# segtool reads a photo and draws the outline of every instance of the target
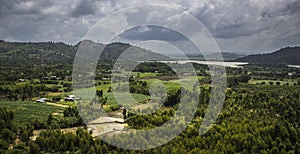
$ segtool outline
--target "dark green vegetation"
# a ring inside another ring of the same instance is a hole
[[[48,42],[34,43],[21,43],[15,42],[17,43],[10,42],[0,41],[0,52],[1,66],[32,66],[35,64],[50,64],[63,63],[67,64],[67,63],[71,64],[74,58],[76,51],[76,47],[65,44],[61,42],[59,43]]]
[[[295,65],[300,64],[300,47],[286,47],[272,53],[265,54],[251,55],[241,58],[234,60],[236,61],[247,62],[255,64],[291,64]]]
[[[47,111],[38,113],[41,115],[34,121],[30,121],[34,118],[30,117],[31,115],[38,116],[34,114],[44,108],[49,106],[44,105],[40,105],[39,108],[32,108],[31,111],[33,113],[23,112],[25,111],[14,110],[17,114],[16,115],[9,109],[1,107],[0,110],[0,124],[1,122],[0,131],[0,153],[8,152],[11,153],[38,153],[35,151],[36,145],[30,139],[33,135],[33,129],[45,129],[49,130],[63,128],[67,128],[77,126],[84,126],[76,108],[67,108],[63,110],[60,108],[61,111],[63,111],[62,116],[53,116],[53,113]],[[32,107],[29,103],[33,102],[27,102],[26,104],[31,107],[23,108],[22,110],[25,110]],[[19,113],[23,113],[23,116],[29,116],[27,117],[20,117]],[[49,113],[49,115],[46,119],[46,113]],[[13,150],[6,151],[13,148]],[[12,102],[5,102],[8,103],[14,103]],[[20,101],[19,104],[23,104]],[[9,107],[13,106],[5,105]],[[22,121],[27,120],[29,121]]]
[[[202,98],[193,121],[183,133],[172,141],[164,146],[149,150],[143,151],[131,151],[131,153],[188,153],[211,153],[220,152],[229,153],[236,152],[247,153],[251,152],[260,153],[284,153],[288,152],[295,153],[299,153],[299,138],[300,131],[299,126],[300,122],[298,117],[300,109],[300,101],[299,87],[290,87],[290,91],[286,91],[280,86],[252,85],[241,85],[235,87],[227,92],[227,98],[221,113],[214,127],[206,134],[202,136],[198,136],[198,130],[208,102],[209,89],[202,89]],[[65,134],[59,131],[49,130],[41,133],[38,138],[34,141],[23,142],[22,144],[14,145],[14,151],[38,153],[43,151],[54,152],[72,151],[73,152],[80,151],[84,153],[88,152],[92,153],[96,151],[100,153],[128,153],[129,151],[120,149],[109,145],[97,139],[92,138],[87,131],[80,129],[74,134],[69,133]],[[174,114],[176,106],[176,98],[171,104],[150,115],[139,115],[128,113],[127,122],[131,128],[141,129],[148,129],[153,128],[162,124]],[[8,126],[9,129],[3,129],[3,131],[10,131],[3,134],[11,134],[8,136],[4,136],[5,141],[12,143],[15,136],[13,132],[12,126]]]
[[[62,109],[51,112],[57,112],[61,114],[60,116],[49,114],[45,120],[46,114],[44,116],[44,124],[41,128],[50,128],[40,134],[35,141],[30,141],[28,137],[36,126],[34,123],[33,128],[25,125],[19,129],[13,121],[19,120],[18,115],[21,111],[15,110],[6,105],[13,102],[4,102],[7,108],[16,112],[13,120],[8,121],[7,128],[3,130],[3,134],[2,149],[8,149],[9,146],[13,147],[10,152],[32,153],[55,152],[110,153],[218,153],[216,152],[231,153],[235,152],[242,153],[247,153],[251,152],[260,153],[299,153],[300,123],[298,116],[300,113],[300,88],[298,84],[299,70],[294,68],[251,65],[247,66],[243,69],[227,68],[228,82],[228,86],[232,88],[227,90],[226,99],[222,110],[216,123],[210,131],[202,136],[198,135],[199,127],[207,107],[210,95],[209,83],[210,83],[207,67],[194,64],[199,73],[203,71],[201,79],[199,77],[201,93],[199,106],[192,122],[184,132],[167,144],[153,149],[142,151],[133,151],[123,150],[107,144],[99,139],[93,139],[88,131],[79,128],[76,133],[64,133],[55,128],[63,128],[67,126],[82,126],[82,123],[74,124],[66,122],[69,116],[75,119],[69,121],[77,121],[78,114],[76,110],[68,108],[62,112]],[[161,125],[173,116],[177,108],[177,103],[179,99],[178,86],[171,85],[176,79],[167,82],[167,86],[171,87],[168,93],[168,97],[162,108],[151,114],[145,115],[135,114],[131,112],[125,113],[127,122],[130,128],[139,129],[151,129]],[[131,81],[131,91],[137,93],[148,94],[146,90],[155,77],[161,78],[158,74],[149,70],[144,76],[141,71],[139,76]],[[109,88],[110,84],[105,84],[101,82],[97,94],[103,104],[112,103],[104,99],[111,93]],[[274,81],[274,84],[250,84],[247,82],[259,79],[268,79],[281,82],[294,81],[297,85],[277,85]],[[15,143],[13,140],[19,136],[23,138],[20,143]],[[13,117],[11,112],[7,110],[8,117]],[[289,72],[296,72],[291,76],[285,74]],[[30,103],[44,107],[45,104]],[[20,106],[24,102],[14,102]],[[142,69],[143,67],[150,64],[141,65]],[[145,140],[143,144],[149,144]],[[64,126],[62,121],[68,125]],[[276,69],[277,73],[273,74]]]
[[[300,101],[300,69],[288,67],[284,64],[253,64],[247,65],[242,68],[227,68],[227,82],[226,99],[221,112],[215,124],[206,134],[199,136],[199,129],[210,99],[211,85],[210,72],[207,66],[197,64],[193,64],[199,80],[199,85],[194,89],[182,87],[185,94],[183,98],[189,100],[191,95],[197,88],[200,92],[200,101],[192,121],[184,131],[173,140],[162,146],[147,150],[139,151],[133,151],[121,149],[108,144],[97,138],[92,138],[93,133],[89,131],[81,118],[74,102],[64,100],[65,95],[72,95],[72,84],[71,80],[72,68],[70,63],[75,53],[76,46],[69,46],[62,43],[11,43],[1,42],[1,57],[8,59],[7,63],[1,61],[0,79],[0,153],[164,153],[295,153],[300,153]],[[128,128],[143,130],[149,130],[160,126],[173,117],[177,110],[180,97],[180,81],[173,70],[167,65],[162,63],[143,63],[137,66],[129,77],[129,89],[136,102],[120,105],[114,97],[113,91],[124,89],[123,85],[111,80],[111,69],[113,65],[113,59],[124,49],[129,48],[126,44],[115,43],[108,46],[105,57],[106,63],[99,63],[95,75],[96,95],[94,99],[85,106],[80,106],[92,113],[99,106],[112,115],[117,113],[122,115]],[[147,114],[140,114],[132,111],[137,109],[143,113],[156,107],[151,104],[149,89],[154,82],[159,82],[166,87],[166,100],[162,106],[154,112]],[[142,140],[139,144],[146,145],[156,142],[161,142],[161,138],[157,136],[152,136],[154,140]],[[36,103],[32,101],[42,97],[47,98],[48,102],[44,103]],[[136,134],[125,134],[127,143],[134,144],[130,142]],[[167,133],[183,126],[179,121],[178,126],[174,126],[171,130],[163,130]],[[94,120],[101,115],[87,115],[84,117]],[[73,132],[64,132],[63,128],[78,129]],[[133,107],[133,110],[120,110],[125,106]],[[64,53],[60,59],[53,53]],[[44,53],[47,58],[42,61],[41,57]],[[180,68],[186,65],[173,64]],[[37,136],[33,135],[36,131],[40,132]],[[120,98],[126,100],[126,94]],[[31,51],[31,54],[24,54]],[[113,55],[108,54],[110,51]]]
[[[64,66],[68,64],[72,64],[77,50],[81,43],[81,42],[73,46],[65,44],[61,42],[57,43],[51,42],[27,43],[10,42],[0,41],[0,66],[10,67],[13,66],[19,67],[26,66],[24,67],[46,64],[50,64],[55,66],[60,65]],[[140,57],[146,57],[150,59],[164,60],[168,60],[169,58],[157,53],[152,52],[148,50],[122,43],[114,43],[106,45],[92,42],[92,41],[85,40],[84,43],[87,43],[96,47],[95,51],[103,49],[103,53],[101,54],[100,59],[109,61],[107,62],[115,61],[123,52],[128,50],[129,54],[122,58],[126,59],[130,59],[137,56]]]

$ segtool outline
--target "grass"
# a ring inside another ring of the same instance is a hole
[[[178,80],[162,81],[158,79],[150,79],[146,80],[143,81],[147,81],[147,84],[150,85],[154,82],[160,82],[165,85],[166,90],[168,91],[174,89],[178,89],[180,88],[180,84],[179,80]]]
[[[37,120],[45,122],[47,119],[50,113],[56,112],[57,113],[61,113],[63,112],[63,108],[40,103],[31,102],[13,101],[0,101],[0,107],[4,107],[14,112],[14,121],[18,127],[19,126],[25,125],[36,120],[37,118]]]
[[[129,104],[135,104],[143,101],[150,98],[150,96],[140,94],[132,93],[130,94],[135,101],[136,102],[130,102],[128,98],[127,95],[121,93],[117,95],[119,96],[118,97],[124,101],[124,103]],[[115,97],[113,93],[104,93],[104,97],[107,97],[107,104],[109,105],[113,105],[118,104],[117,99],[116,101]],[[128,102],[125,101],[127,101],[128,99]]]
[[[187,89],[192,89],[194,85],[191,84],[194,83],[189,81],[193,81],[193,77],[189,77],[185,79],[182,79],[181,81],[177,79],[174,80],[164,81],[157,79],[150,79],[144,80],[142,81],[147,81],[148,85],[151,85],[151,83],[156,82],[160,82],[164,84],[166,88],[167,91],[174,89],[178,89],[182,86]],[[200,78],[204,78],[202,77],[197,77]]]
[[[138,73],[139,74],[139,78],[152,77],[157,76],[158,73],[144,72],[146,73],[136,72],[132,72],[131,74],[137,77],[138,77]]]
[[[99,86],[96,86],[96,89],[101,90],[103,90],[103,92],[107,92],[109,89],[109,87],[113,87],[113,85],[111,84],[103,84]],[[116,83],[112,83],[116,86],[118,84]]]
[[[59,102],[56,103],[58,104],[64,105],[72,107],[76,107],[76,103],[75,102],[65,101],[61,101]]]
[[[199,80],[206,78],[206,76],[197,76]]]
[[[49,97],[61,96],[65,93],[61,92],[49,92],[51,93],[47,93],[48,98]]]

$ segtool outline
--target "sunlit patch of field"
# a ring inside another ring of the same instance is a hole
[[[148,77],[152,77],[157,76],[158,73],[144,72],[145,73],[137,72],[133,72],[130,74],[136,77],[143,78]]]
[[[51,92],[46,95],[50,97],[56,96],[60,96],[64,94],[63,92]]]

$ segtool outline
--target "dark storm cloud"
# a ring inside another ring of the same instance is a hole
[[[164,1],[158,0],[154,0],[150,2],[161,4],[160,3],[176,6],[190,13],[203,23],[217,40],[220,44],[222,48],[238,50],[259,50],[263,49],[268,50],[281,46],[296,45],[300,45],[300,32],[299,28],[300,24],[300,0],[246,0],[242,1],[232,0],[203,0],[199,1],[185,0],[168,0]],[[15,41],[46,41],[50,40],[57,41],[63,41],[69,43],[77,43],[94,24],[108,14],[116,10],[127,7],[148,2],[149,1],[133,0],[128,1],[122,0],[25,0],[0,0],[0,39]],[[140,40],[153,39],[175,41],[181,41],[183,38],[179,35],[163,29],[145,28],[131,30],[121,36],[125,39],[132,40]],[[145,16],[137,12],[133,20],[143,20],[151,17],[151,19],[159,18],[160,13],[153,13]]]
[[[185,37],[177,32],[173,31],[173,30],[162,27],[156,26],[147,26],[145,27],[136,27],[127,31],[126,31],[119,37],[122,37],[126,39],[139,40],[160,40],[177,41],[186,39]]]
[[[82,18],[74,18],[71,16],[75,14],[81,17],[81,14],[87,14],[87,12],[79,13],[78,9],[79,5],[87,6],[85,4],[79,3],[74,3],[77,1],[69,0],[51,0],[53,1],[45,0],[1,0],[0,21],[0,39],[11,41],[63,41],[67,43],[77,43],[84,35],[87,31],[91,23],[89,20]]]
[[[95,0],[80,0],[77,4],[74,10],[72,12],[71,10],[71,15],[75,17],[78,17],[86,15],[94,15],[96,13],[97,9],[97,7],[95,5]]]
[[[299,11],[299,7],[300,1],[274,1],[273,3],[265,1],[258,1],[255,3],[252,1],[229,1],[218,3],[218,0],[214,3],[210,3],[211,7],[208,5],[197,11],[193,14],[201,21],[203,21],[214,37],[219,38],[235,38],[248,36],[252,36],[262,32],[267,31],[274,29],[279,25],[283,24],[287,26],[295,26],[288,20],[298,20],[296,16],[300,15]],[[274,31],[274,33],[280,33],[280,31]]]
[[[299,0],[291,3],[288,3],[285,8],[286,11],[290,13],[299,13],[300,11],[299,7],[300,9],[300,1]]]
[[[15,15],[21,15],[36,14],[40,14],[44,8],[49,6],[54,5],[51,1],[45,0],[34,1],[28,0],[0,0],[0,16]]]
[[[252,35],[261,32],[265,30],[264,28],[254,28],[250,26],[256,25],[254,24],[256,23],[247,25],[249,24],[238,23],[238,24],[227,25],[223,27],[216,29],[214,29],[211,31],[213,36],[216,38],[226,38],[243,37],[251,36]]]
[[[283,30],[278,30],[277,26],[278,27],[282,28],[285,26],[285,30],[289,28],[286,27],[292,27],[299,26],[298,20],[299,20],[297,16],[300,16],[300,1],[275,1],[271,3],[271,1],[267,2],[268,1],[239,1],[231,0],[227,1],[219,0],[202,2],[203,6],[199,5],[198,7],[195,5],[188,9],[190,13],[196,17],[201,22],[205,25],[215,38],[226,39],[238,39],[242,37],[252,37],[258,35],[262,33],[269,33],[272,35],[278,34],[278,36],[286,36],[280,34]],[[161,37],[164,39],[175,40],[179,40],[183,39],[179,36],[167,34],[159,30],[149,30],[151,31],[141,33],[137,31],[132,31],[129,33],[136,33],[134,34],[127,34],[123,36],[126,39],[138,40],[142,40],[153,37],[153,35],[157,35],[157,37]],[[295,30],[291,35],[300,35]],[[269,37],[272,39],[272,36]]]

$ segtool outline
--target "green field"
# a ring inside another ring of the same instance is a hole
[[[128,100],[128,104],[134,103],[132,104],[138,103],[150,98],[150,96],[140,94],[132,93],[130,94],[132,97],[136,102],[129,102]],[[104,93],[104,97],[107,97],[108,98],[107,103],[109,105],[113,105],[117,104],[117,100],[115,98],[114,93]],[[126,97],[129,96],[124,94],[120,93],[122,94],[118,94],[118,97],[121,99],[125,102],[127,102],[125,101],[130,99]]]
[[[63,112],[63,108],[49,105],[45,104],[32,102],[12,101],[0,101],[0,107],[3,107],[13,111],[14,115],[14,120],[16,124],[16,125],[20,126],[28,123],[33,121],[37,119],[37,120],[42,121],[46,121],[50,113],[56,112],[57,113],[61,113]]]
[[[157,76],[158,73],[144,72],[145,73],[137,72],[132,72],[131,74],[137,77],[139,76],[139,78],[152,77]]]
[[[151,85],[151,83],[156,82],[160,82],[165,85],[167,91],[175,89],[179,89],[181,86],[187,89],[189,89],[193,88],[193,83],[195,83],[190,81],[193,81],[191,76],[190,78],[186,78],[186,80],[180,80],[176,79],[174,80],[164,81],[157,79],[150,79],[144,80],[142,81],[147,81],[148,85]]]

